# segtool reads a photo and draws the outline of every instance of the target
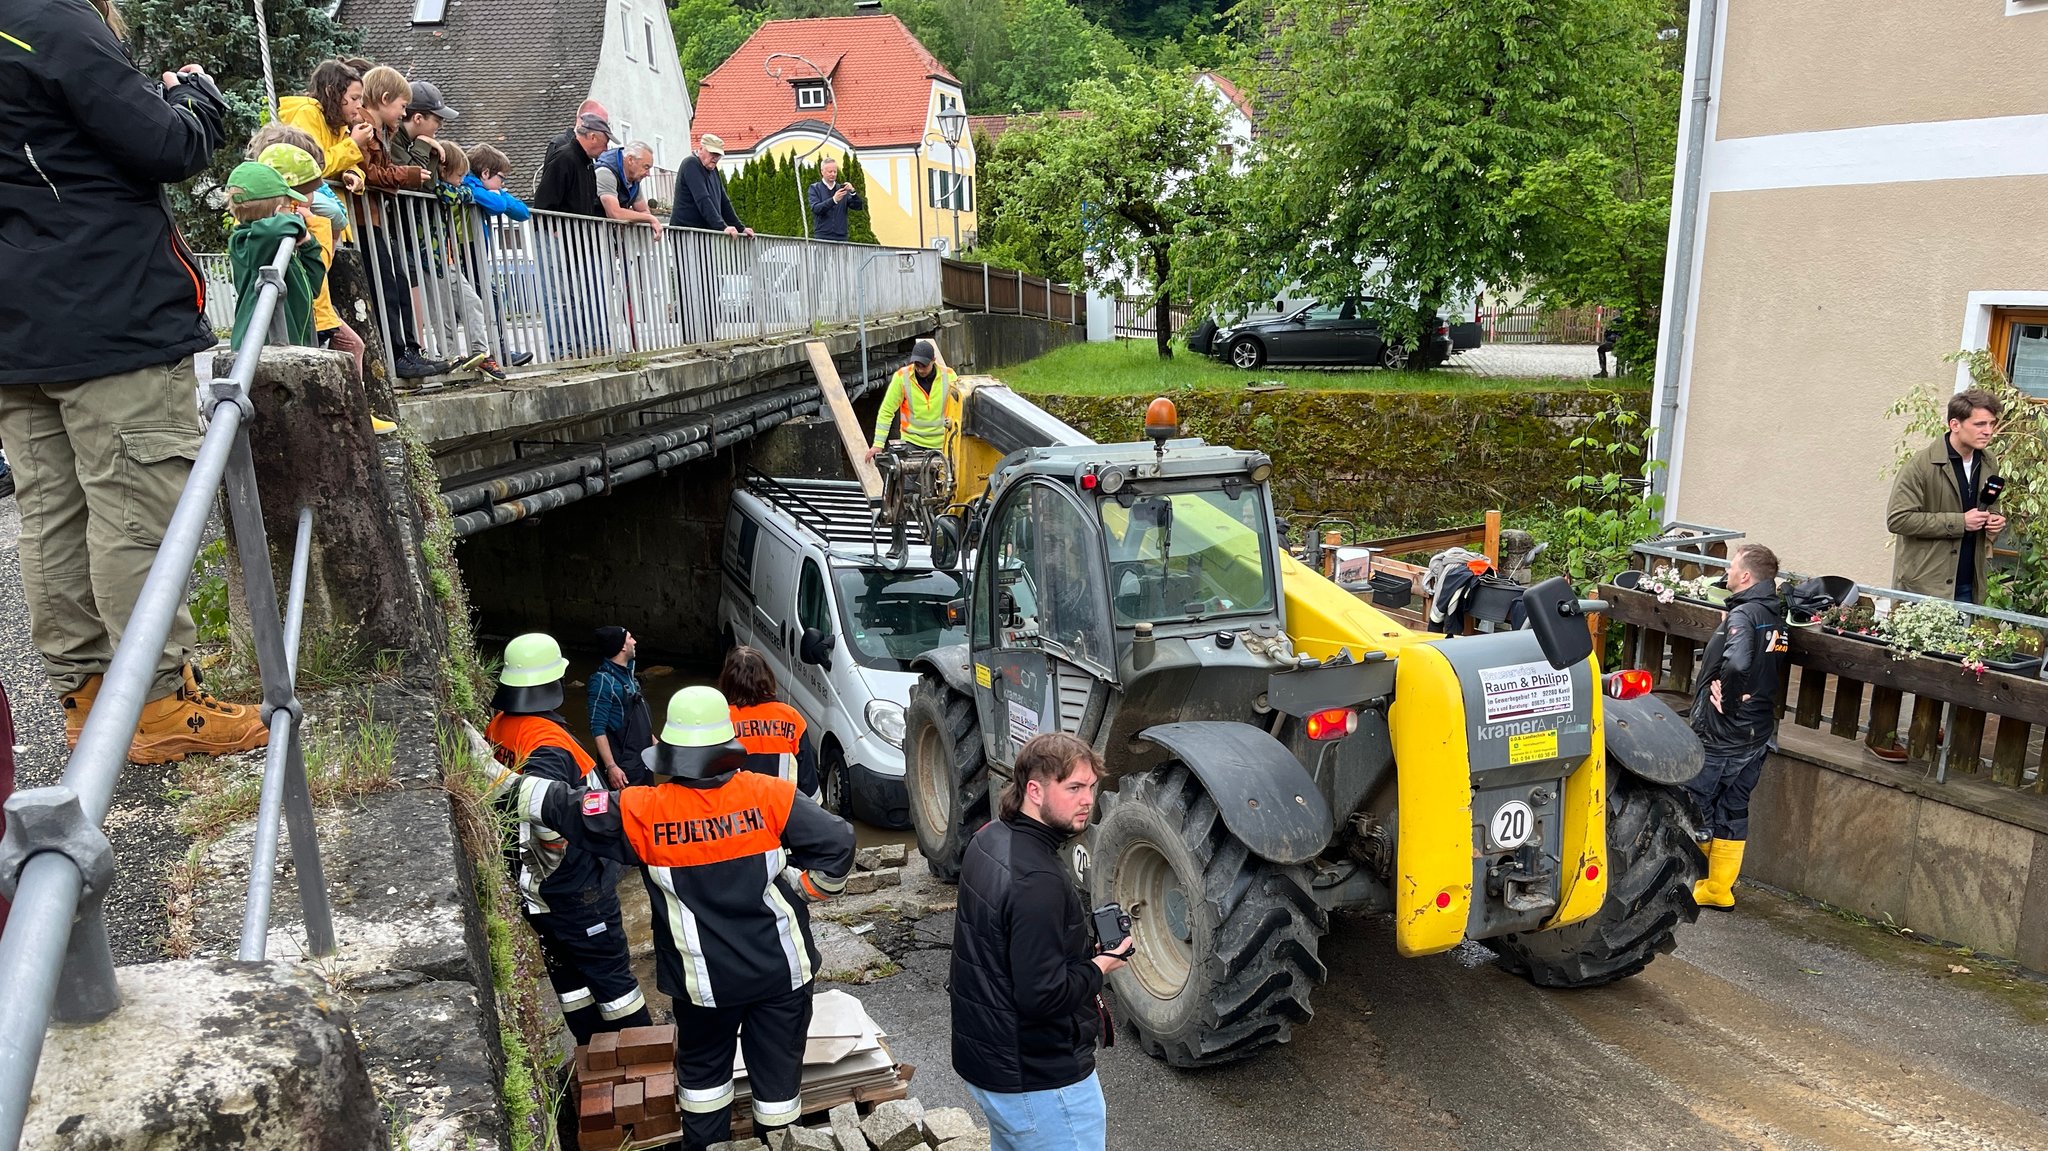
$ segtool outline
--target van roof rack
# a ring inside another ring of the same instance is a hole
[[[857,482],[845,480],[773,478],[749,466],[743,474],[743,487],[787,515],[829,545],[861,545],[871,550],[886,546],[886,537],[876,522],[876,511]],[[906,538],[915,547],[929,544],[919,525],[914,522],[907,525]]]

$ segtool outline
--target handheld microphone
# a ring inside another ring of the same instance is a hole
[[[1990,510],[1997,500],[2005,485],[2005,481],[2001,475],[1994,475],[1987,478],[1978,498],[1977,506],[1979,510]]]

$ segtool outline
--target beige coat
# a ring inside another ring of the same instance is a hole
[[[1960,489],[1948,456],[1947,440],[1944,436],[1913,455],[1896,477],[1888,502],[1887,527],[1895,536],[1894,588],[1924,595],[1953,598],[1960,549],[1966,536]],[[1990,534],[1984,533],[1975,547],[1976,591],[1981,598],[1985,588]],[[1996,474],[1996,460],[1988,450],[1977,453],[1974,476],[1979,488],[1988,475]]]

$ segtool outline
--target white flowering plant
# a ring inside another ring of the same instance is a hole
[[[1668,604],[1681,597],[1702,602],[1714,602],[1722,590],[1715,586],[1715,576],[1703,575],[1689,579],[1684,578],[1669,564],[1660,564],[1652,571],[1645,573],[1637,585],[1637,589],[1655,595],[1659,603]]]
[[[1894,660],[1903,660],[1922,653],[1957,657],[1966,668],[1981,676],[1989,662],[2009,660],[2025,651],[2038,650],[2039,638],[2005,624],[1972,626],[1968,616],[1949,602],[1935,600],[1900,603],[1880,622],[1879,633],[1891,649]]]

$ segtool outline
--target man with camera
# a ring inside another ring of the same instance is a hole
[[[1125,916],[1113,907],[1102,909],[1094,931],[1057,852],[1062,843],[1089,825],[1101,761],[1091,746],[1073,735],[1046,732],[1025,742],[1001,795],[998,818],[976,833],[962,860],[950,982],[954,1066],[990,1122],[993,1151],[1102,1151],[1105,1144],[1105,1106],[1093,1059],[1098,1041],[1113,1042],[1113,1031],[1100,995],[1105,975],[1123,966],[1133,950]],[[1107,935],[1099,949],[1093,935]]]

